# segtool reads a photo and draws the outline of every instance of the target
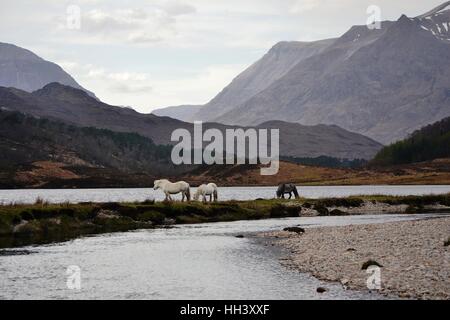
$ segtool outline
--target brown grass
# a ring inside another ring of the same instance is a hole
[[[286,162],[281,162],[279,173],[273,176],[261,176],[259,167],[255,166],[247,166],[237,170],[236,166],[233,168],[225,168],[220,173],[216,170],[207,168],[202,172],[196,172],[196,176],[189,176],[185,179],[192,182],[201,181],[221,181],[221,185],[276,185],[283,182],[291,182],[301,185],[364,185],[368,184],[373,185],[410,185],[421,184],[430,185],[434,184],[439,185],[450,184],[450,159],[441,159],[436,161],[399,166],[376,168],[345,169],[308,166]]]

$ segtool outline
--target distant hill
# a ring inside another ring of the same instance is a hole
[[[196,105],[182,105],[184,106],[179,106],[169,107],[158,109],[152,111],[152,114],[159,116],[164,116],[179,120],[188,122],[192,122],[196,120],[195,117],[196,113],[200,110],[201,110],[202,106]]]
[[[67,73],[57,64],[44,60],[29,50],[10,44],[0,42],[0,86],[17,88],[28,92],[32,92],[41,88],[50,83],[55,82],[85,91],[91,96],[95,97],[94,93],[87,90],[81,86]]]
[[[167,145],[171,144],[170,140],[172,132],[176,129],[183,128],[193,132],[193,124],[166,117],[159,117],[155,115],[139,113],[132,109],[113,106],[103,103],[91,97],[83,91],[56,83],[51,83],[41,89],[31,93],[16,89],[0,87],[0,107],[33,115],[39,117],[61,121],[78,126],[101,128],[119,132],[132,132],[151,139],[157,144]],[[357,159],[371,159],[383,147],[379,143],[362,135],[350,132],[336,126],[319,125],[315,126],[303,126],[299,124],[279,121],[272,121],[256,127],[259,129],[268,128],[280,129],[280,154],[285,156],[298,157],[311,157],[326,156],[338,158]],[[205,123],[203,129],[216,128],[222,131],[235,127],[214,123]]]
[[[260,186],[272,186],[288,182],[296,183],[298,185],[326,185],[331,186],[354,185],[450,185],[450,159],[440,159],[440,160],[395,166],[379,167],[341,168],[333,168],[298,164],[290,162],[281,161],[279,173],[273,176],[260,176],[260,165],[211,166],[201,166],[192,171],[187,173],[183,179],[195,184],[204,183],[204,181],[220,181],[220,185],[241,186],[259,185]]]
[[[382,149],[376,156],[372,162],[372,164],[379,165],[384,165],[407,164],[443,158],[450,158],[450,117],[431,125],[429,125],[415,132],[407,139],[393,144]]]
[[[112,187],[150,187],[154,179],[164,177],[175,179],[185,179],[194,185],[208,181],[217,181],[221,186],[230,185],[273,185],[285,181],[292,181],[302,184],[330,184],[334,185],[380,183],[448,183],[450,170],[449,163],[443,161],[410,166],[381,168],[374,170],[364,167],[357,169],[336,169],[295,164],[282,161],[279,174],[272,176],[261,176],[259,172],[260,165],[236,165],[190,166],[174,167],[170,161],[170,147],[156,145],[149,139],[134,133],[119,133],[104,129],[85,127],[78,127],[57,121],[34,117],[17,112],[0,110],[0,188],[25,188]]]
[[[31,93],[16,89],[0,87],[0,106],[11,110],[18,111],[38,117],[47,118],[72,124],[77,126],[107,129],[118,132],[134,132],[151,139],[157,144],[169,144],[170,136],[171,132],[177,128],[183,128],[191,125],[183,123],[183,122],[165,117],[160,117],[150,114],[141,114],[132,109],[128,108],[112,106],[101,102],[91,97],[84,91],[56,83],[51,83],[40,89]]]
[[[186,168],[172,165],[170,159],[171,147],[156,145],[149,139],[134,133],[119,133],[104,129],[90,128],[86,127],[82,128],[55,121],[40,119],[17,112],[0,110],[0,185],[22,182],[31,185],[40,183],[39,176],[45,168],[49,169],[48,175],[41,178],[46,182],[50,179],[62,178],[66,180],[95,179],[100,180],[106,171],[112,176],[129,176],[139,173],[152,177],[187,172]],[[150,177],[147,183],[151,184]]]
[[[280,154],[283,156],[299,158],[316,158],[322,156],[327,156],[339,159],[371,159],[383,146],[376,141],[360,134],[348,131],[337,126],[329,125],[321,125],[309,126],[283,121],[268,121],[255,127],[261,129],[265,128],[270,129],[280,129]]]

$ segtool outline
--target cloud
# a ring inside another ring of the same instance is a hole
[[[192,5],[184,3],[174,2],[168,2],[164,7],[165,11],[169,14],[173,16],[178,16],[183,15],[192,14],[197,12],[196,8]]]
[[[149,82],[149,75],[145,73],[127,72],[112,72],[108,71],[104,68],[94,66],[90,64],[84,65],[71,61],[59,61],[58,64],[66,71],[74,75],[79,80],[82,82],[89,82],[97,84],[103,83],[102,87],[110,92],[127,94],[142,93],[147,93],[152,91],[153,89]]]
[[[138,31],[136,32],[130,33],[127,38],[127,40],[133,43],[154,43],[163,41],[163,38],[159,35],[152,34],[146,32]]]
[[[180,74],[179,76],[166,78],[158,77],[153,77],[148,73],[125,71],[117,72],[101,67],[90,64],[83,65],[72,61],[56,61],[60,66],[70,73],[85,87],[92,89],[102,101],[115,105],[131,105],[140,112],[148,112],[159,107],[164,107],[169,105],[192,104],[204,104],[210,100],[247,66],[239,64],[215,65],[210,65],[204,68],[196,70],[195,73]]]
[[[106,8],[98,7],[94,9],[85,10],[84,7],[80,7],[81,15],[81,27],[77,36],[84,36],[100,42],[116,43],[119,41],[122,43],[156,43],[175,36],[177,32],[176,24],[179,17],[189,15],[195,13],[196,9],[193,5],[187,4],[177,1],[153,1],[143,7],[129,8]],[[67,22],[65,17],[59,17],[59,30],[65,31]]]
[[[290,5],[289,11],[290,13],[297,14],[306,12],[316,8],[316,7],[320,6],[320,4],[318,0],[295,0],[291,6]]]
[[[115,92],[127,94],[144,93],[149,93],[154,89],[150,86],[137,86],[123,83],[119,83],[109,87],[109,90]]]
[[[9,42],[30,49],[47,60],[57,62],[82,85],[96,93],[103,101],[116,105],[132,105],[141,111],[148,111],[153,108],[179,104],[196,104],[205,103],[219,92],[248,65],[257,60],[278,41],[289,40],[308,41],[340,36],[354,24],[364,24],[367,19],[366,10],[373,0],[226,0],[221,1],[201,0],[137,0],[133,1],[113,0],[72,0],[68,2],[52,0],[2,0],[0,15],[1,42]],[[403,0],[393,1],[379,0],[383,19],[396,19],[403,13],[412,16],[416,16],[443,2],[440,0],[419,1]],[[69,29],[67,22],[67,11],[69,3],[81,8],[81,29]]]
[[[122,73],[111,73],[107,74],[107,77],[112,80],[117,81],[147,81],[148,79],[148,75],[144,73],[143,73],[142,73],[120,72]]]

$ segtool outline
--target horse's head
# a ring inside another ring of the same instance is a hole
[[[199,186],[198,187],[194,195],[193,194],[193,198],[196,202],[197,201],[202,193],[203,188],[204,190],[205,185],[203,184]]]
[[[284,186],[285,188],[284,184],[283,184],[279,185],[279,186],[276,192],[276,194],[277,198],[281,198],[283,196],[284,190]]]
[[[196,194],[193,195],[193,200],[198,201],[199,197],[199,192],[198,191],[194,193]]]
[[[160,188],[161,180],[155,180],[154,183],[154,190],[158,190]]]

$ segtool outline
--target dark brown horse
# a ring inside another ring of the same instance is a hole
[[[291,199],[292,195],[293,192],[296,199],[300,198],[299,197],[299,195],[297,189],[295,185],[291,183],[284,183],[279,185],[276,194],[278,199],[279,198],[285,198],[284,194],[289,194],[289,199]]]

